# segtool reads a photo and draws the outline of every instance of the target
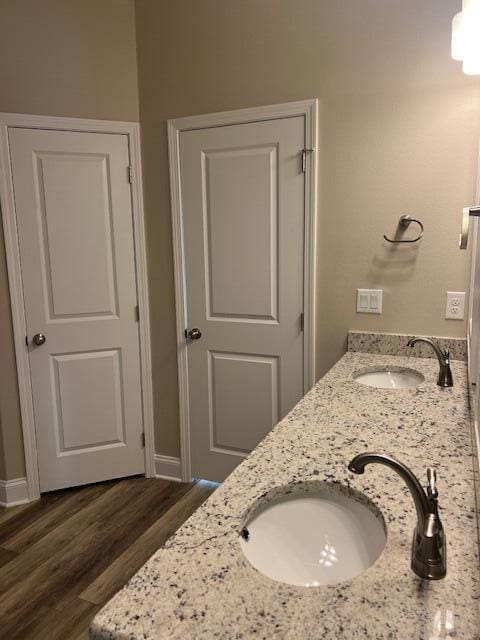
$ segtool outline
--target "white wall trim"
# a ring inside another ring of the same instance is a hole
[[[158,478],[176,481],[182,481],[182,475],[181,462],[180,458],[176,457],[155,454],[155,477]]]
[[[19,114],[0,113],[0,196],[5,242],[17,368],[24,444],[26,473],[29,500],[39,499],[40,493],[38,459],[28,352],[25,345],[26,326],[20,260],[8,135],[8,129],[17,127],[28,128],[102,133],[123,134],[128,136],[130,157],[134,180],[131,188],[136,266],[136,274],[140,321],[140,346],[142,403],[145,438],[145,475],[152,478],[155,474],[153,405],[151,370],[150,322],[146,257],[140,143],[140,128],[139,123],[42,116]]]
[[[24,504],[29,502],[29,495],[27,479],[24,477],[5,481],[0,479],[0,507],[10,507]]]
[[[301,116],[305,118],[305,142],[306,148],[315,150],[307,155],[305,182],[305,263],[304,302],[304,392],[308,391],[316,381],[315,359],[316,333],[315,313],[316,307],[315,295],[316,285],[316,228],[317,206],[318,126],[318,99],[311,99],[302,101],[187,117],[169,120],[167,126],[168,133],[174,264],[177,336],[177,351],[179,379],[180,436],[182,477],[184,481],[191,481],[189,391],[187,350],[184,335],[186,324],[186,291],[183,241],[179,138],[182,131],[290,117]]]

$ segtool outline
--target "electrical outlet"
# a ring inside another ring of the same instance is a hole
[[[446,311],[445,316],[446,319],[463,320],[465,312],[465,292],[453,292],[447,291]]]
[[[357,289],[357,313],[361,313],[382,314],[383,290],[369,289]]]

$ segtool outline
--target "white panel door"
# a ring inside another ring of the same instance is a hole
[[[201,338],[187,339],[190,415],[192,475],[221,482],[303,396],[303,340],[302,325],[304,278],[304,176],[302,172],[301,151],[305,145],[305,117],[293,117],[266,121],[186,131],[180,133],[180,171],[183,218],[188,330],[199,328]]]
[[[137,300],[130,187],[127,176],[129,161],[128,138],[124,135],[12,128],[9,132],[16,212],[20,248],[41,492],[144,472],[144,454],[141,441],[142,421],[138,326],[135,311]]]

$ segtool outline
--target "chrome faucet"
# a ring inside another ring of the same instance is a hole
[[[450,352],[446,348],[443,352],[436,343],[427,338],[413,338],[408,341],[407,346],[412,347],[419,342],[425,343],[431,346],[434,350],[438,360],[440,369],[437,380],[437,385],[444,387],[453,387],[453,377],[450,366]]]
[[[372,463],[379,463],[391,468],[399,474],[407,485],[414,501],[417,515],[417,523],[413,536],[411,566],[413,572],[421,578],[433,580],[445,577],[446,573],[446,541],[443,527],[438,512],[438,492],[436,486],[436,470],[432,467],[427,469],[428,486],[425,492],[417,478],[408,467],[389,455],[377,453],[363,453],[354,457],[348,466],[349,470],[357,474],[363,474],[366,465]]]

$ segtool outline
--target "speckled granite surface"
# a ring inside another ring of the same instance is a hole
[[[479,565],[472,471],[472,450],[465,363],[453,362],[454,389],[442,389],[436,386],[437,360],[347,353],[164,546],[160,549],[96,617],[91,627],[91,639],[257,639],[327,640],[358,639],[436,640],[453,637],[471,640],[480,638],[479,585]],[[347,484],[365,493],[381,509],[387,525],[387,545],[377,562],[360,576],[339,585],[313,588],[295,587],[267,579],[250,566],[240,551],[238,535],[245,514],[254,502],[277,486],[322,479]],[[347,471],[347,463],[356,453],[368,450],[392,453],[411,467],[424,483],[426,466],[437,466],[441,513],[447,535],[449,572],[444,580],[433,582],[419,580],[409,569],[411,537],[415,523],[414,504],[401,478],[382,465],[370,465],[362,477]],[[425,376],[425,382],[413,390],[386,391],[361,386],[351,378],[359,368],[390,363],[415,368]]]
[[[406,346],[410,338],[417,337],[427,337],[429,336],[416,336],[404,334],[397,334],[353,331],[349,331],[348,336],[348,351],[369,353],[373,354],[397,356],[430,358],[434,357],[432,349],[427,345],[418,342],[413,348]],[[467,342],[465,338],[436,337],[430,337],[438,344],[442,350],[449,349],[452,360],[456,360],[467,361]]]

